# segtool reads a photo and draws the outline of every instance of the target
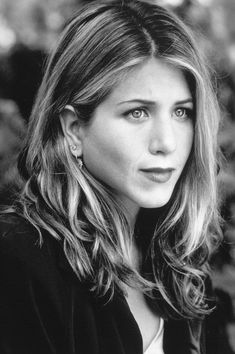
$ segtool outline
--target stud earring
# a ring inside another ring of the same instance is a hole
[[[76,150],[78,150],[78,146],[76,145],[69,145],[71,151],[73,155],[76,159],[78,164],[79,169],[82,169],[83,165],[83,163],[82,159],[77,152],[77,155],[76,152],[75,154]]]
[[[77,158],[77,160],[78,166],[80,170],[83,168],[83,163],[82,158]]]
[[[69,145],[69,146],[72,151],[76,151],[78,147],[75,145]]]

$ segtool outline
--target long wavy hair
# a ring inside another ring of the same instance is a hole
[[[186,318],[200,317],[210,311],[206,299],[205,282],[208,272],[208,260],[220,236],[217,188],[216,182],[218,157],[217,136],[219,121],[219,110],[208,68],[189,29],[173,14],[164,8],[145,2],[133,0],[126,1],[95,2],[79,10],[66,26],[55,49],[49,57],[44,76],[31,116],[26,143],[19,159],[19,170],[26,183],[15,208],[39,230],[41,242],[43,242],[41,230],[45,229],[63,244],[64,252],[70,264],[80,281],[89,281],[90,287],[98,295],[109,294],[109,298],[113,297],[114,288],[124,292],[125,285],[140,287],[147,297],[158,304],[163,317],[176,316]],[[102,102],[128,71],[154,57],[182,70],[190,88],[195,104],[194,140],[190,156],[168,204],[161,209],[141,210],[137,218],[135,231],[131,230],[123,207],[118,203],[112,190],[95,179],[86,168],[79,169],[76,159],[72,155],[62,130],[59,116],[67,104],[73,105],[81,124],[89,124],[95,109]],[[142,251],[142,267],[138,271],[131,265],[130,250],[134,237]]]

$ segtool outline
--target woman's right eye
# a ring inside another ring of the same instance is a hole
[[[148,116],[147,110],[144,108],[138,108],[130,110],[123,115],[129,119],[138,121],[136,120],[139,120],[146,119]]]

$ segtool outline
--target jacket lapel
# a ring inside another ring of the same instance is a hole
[[[187,320],[171,320],[173,319],[165,321],[164,335],[163,342],[164,354],[174,354],[178,353],[185,354],[202,354],[201,345],[201,321],[197,320],[185,321]]]

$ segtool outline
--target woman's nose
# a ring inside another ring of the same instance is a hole
[[[174,129],[172,117],[164,115],[160,119],[156,119],[150,133],[149,150],[151,154],[156,154],[160,153],[165,154],[169,154],[175,151],[177,143],[175,130]]]

